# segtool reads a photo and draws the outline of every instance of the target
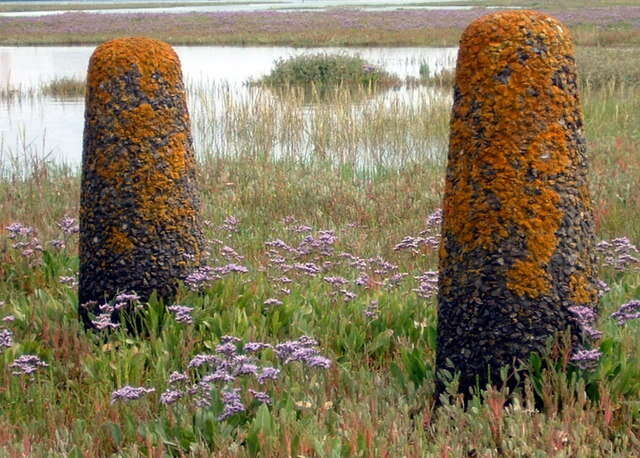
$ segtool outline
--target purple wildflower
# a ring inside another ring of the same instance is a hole
[[[61,250],[65,248],[66,246],[65,242],[64,240],[56,239],[48,242],[53,248],[57,250]]]
[[[340,286],[344,285],[348,283],[348,280],[343,277],[339,276],[327,276],[325,277],[324,278],[324,282],[325,281],[333,286]]]
[[[68,286],[73,287],[77,286],[77,281],[75,277],[71,276],[61,276],[60,275],[59,280],[60,283]]]
[[[15,370],[11,373],[14,375],[32,375],[36,372],[39,367],[48,367],[48,364],[42,361],[38,356],[34,355],[27,354],[21,356],[13,361],[13,362],[9,367]]]
[[[184,282],[190,290],[196,291],[200,289],[207,283],[212,280],[222,278],[216,274],[210,266],[203,266],[188,274],[184,280]]]
[[[256,376],[258,383],[263,384],[268,380],[277,380],[281,370],[273,367],[264,367],[260,373],[260,374]]]
[[[323,356],[317,355],[307,357],[304,361],[307,366],[312,368],[316,367],[319,368],[328,369],[331,365],[331,360]]]
[[[600,252],[603,257],[605,265],[608,265],[617,270],[624,270],[631,266],[636,266],[640,265],[639,253],[637,247],[626,237],[622,237],[606,241],[599,242],[596,246],[597,251]]]
[[[115,299],[116,301],[121,302],[134,301],[138,301],[140,298],[136,293],[132,292],[130,293],[122,293],[116,296]]]
[[[119,389],[112,392],[111,399],[111,405],[118,401],[124,401],[126,402],[139,399],[143,396],[150,393],[155,392],[155,388],[135,387],[127,385]]]
[[[617,311],[610,315],[614,319],[618,322],[616,323],[621,326],[627,323],[628,321],[640,318],[640,300],[632,300],[627,303],[622,305]]]
[[[219,353],[223,354],[228,357],[230,357],[236,354],[237,352],[237,348],[235,343],[231,342],[227,342],[222,344],[221,344],[216,347],[216,352]]]
[[[188,376],[185,374],[175,371],[170,374],[168,382],[171,385],[183,382],[185,382],[188,380]]]
[[[246,410],[244,405],[242,404],[240,396],[240,389],[236,388],[222,393],[222,398],[224,405],[224,409],[222,413],[218,418],[219,421],[223,421],[237,413],[243,412]]]
[[[415,277],[419,282],[419,287],[411,291],[416,292],[418,296],[422,298],[427,299],[435,295],[438,291],[438,271],[427,271],[423,275]]]
[[[20,236],[27,237],[25,236],[30,236],[35,233],[35,229],[21,224],[22,223],[15,222],[4,228],[9,232],[9,238],[14,239]]]
[[[165,405],[169,405],[173,404],[183,397],[184,393],[178,390],[172,390],[168,389],[160,395],[160,403]]]
[[[237,232],[238,230],[239,220],[234,216],[230,216],[226,218],[225,218],[222,225],[219,228],[229,232]]]
[[[267,306],[278,306],[283,305],[283,302],[276,298],[270,298],[266,300],[265,300],[263,304]]]
[[[216,356],[207,354],[199,354],[194,357],[191,360],[188,364],[188,368],[196,368],[202,366],[206,364],[216,365],[220,362],[220,358]]]
[[[235,380],[235,375],[229,374],[226,370],[222,369],[217,369],[216,371],[203,377],[202,380],[203,383],[207,383],[224,382],[224,383],[231,382]]]
[[[369,319],[376,319],[378,315],[378,309],[379,303],[376,299],[369,304],[363,312],[365,316]]]
[[[76,219],[68,216],[64,216],[57,224],[60,229],[62,230],[65,235],[71,235],[79,232],[79,226]]]
[[[111,321],[111,313],[102,313],[97,316],[95,320],[91,320],[92,324],[97,328],[95,329],[101,330],[109,328],[115,329],[120,325]]]
[[[258,342],[249,342],[244,345],[243,350],[244,352],[249,353],[253,353],[261,351],[268,348],[273,348],[272,345],[266,343]]]
[[[16,318],[15,317],[14,315],[8,315],[2,318],[3,323],[4,322],[8,322],[6,323],[13,322],[14,322]]]
[[[571,357],[571,361],[578,367],[582,369],[589,370],[593,370],[597,364],[598,361],[602,355],[600,351],[596,349],[588,350],[584,349],[580,349],[574,353]]]
[[[175,314],[175,320],[180,323],[189,324],[193,324],[193,318],[191,314],[194,308],[181,305],[173,305],[166,308],[170,311]]]
[[[272,401],[270,396],[267,393],[250,389],[249,388],[249,392],[258,402],[266,404],[271,404]]]
[[[11,330],[7,329],[0,329],[0,350],[11,347],[13,344],[13,334]]]
[[[342,294],[344,302],[348,302],[356,298],[357,295],[351,291],[345,289],[341,289],[340,292]]]

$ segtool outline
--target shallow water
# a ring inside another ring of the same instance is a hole
[[[359,54],[368,61],[402,77],[411,76],[418,77],[420,65],[426,63],[433,73],[454,66],[456,55],[456,48],[323,48],[299,49],[288,47],[225,47],[205,46],[201,47],[179,46],[174,48],[181,59],[185,81],[188,87],[205,88],[212,85],[230,85],[229,93],[240,99],[255,95],[257,88],[249,89],[244,83],[250,79],[256,79],[268,73],[276,59],[304,53],[324,52],[352,54]],[[82,136],[84,125],[84,100],[80,99],[60,101],[50,97],[37,96],[24,98],[14,103],[0,102],[0,145],[5,152],[20,153],[30,149],[60,161],[75,164],[80,163],[82,147]],[[77,47],[0,47],[0,87],[20,88],[24,92],[35,90],[48,81],[62,77],[84,78],[89,58],[93,50],[93,46]],[[401,89],[385,96],[385,102],[400,98],[405,102],[415,99],[429,88]],[[202,111],[200,104],[206,103],[204,98],[194,97],[190,102],[193,123],[198,122],[198,112]],[[194,129],[196,148],[200,143],[197,129]],[[207,133],[213,137],[219,137],[220,133]]]

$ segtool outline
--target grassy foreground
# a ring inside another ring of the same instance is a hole
[[[182,289],[175,303],[193,308],[191,321],[183,314],[168,312],[152,301],[145,311],[151,336],[138,340],[115,330],[106,337],[82,332],[76,314],[77,237],[73,221],[78,211],[79,176],[77,170],[45,163],[33,153],[25,158],[3,157],[0,184],[0,456],[409,456],[578,456],[635,456],[640,450],[640,402],[639,318],[621,325],[609,315],[640,297],[640,265],[629,259],[615,270],[602,255],[601,277],[611,289],[603,297],[597,326],[604,334],[595,344],[602,354],[596,370],[586,372],[569,364],[569,353],[552,369],[538,370],[525,389],[503,410],[507,394],[489,390],[466,411],[454,402],[435,412],[432,407],[436,318],[432,271],[437,269],[436,253],[426,240],[437,236],[437,225],[426,220],[438,209],[442,193],[449,107],[446,98],[427,98],[416,104],[362,103],[363,98],[348,91],[311,110],[297,91],[276,99],[264,95],[237,102],[225,91],[194,88],[189,97],[228,97],[224,110],[191,113],[200,142],[200,177],[212,267],[223,267],[218,279],[195,281]],[[634,78],[637,54],[605,54],[599,49],[580,51],[585,62],[582,93],[591,161],[591,180],[598,237],[605,240],[626,236],[637,245],[640,241],[638,184],[640,180],[640,83]],[[211,355],[228,359],[246,356],[244,370],[236,367],[235,379],[198,385],[208,374]],[[299,347],[303,335],[317,340],[315,359],[287,361],[284,343]],[[297,130],[309,133],[314,154],[299,159]],[[253,353],[242,348],[252,341],[273,345]],[[217,137],[209,126],[222,122],[224,138]],[[534,391],[545,401],[542,410],[533,406]]]

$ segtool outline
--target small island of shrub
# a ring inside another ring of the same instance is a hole
[[[314,86],[321,89],[333,88],[341,86],[384,87],[396,86],[401,84],[400,78],[380,68],[369,63],[359,56],[353,56],[338,54],[316,53],[318,54],[305,54],[277,60],[271,73],[259,80],[258,84],[274,87],[287,87],[296,86],[303,87]]]

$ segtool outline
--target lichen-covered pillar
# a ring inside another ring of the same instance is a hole
[[[460,373],[460,391],[465,394],[478,383],[483,389],[488,380],[499,384],[499,368],[527,360],[531,352],[543,352],[548,340],[568,328],[578,338],[569,307],[577,305],[595,306],[597,299],[592,212],[587,179],[587,164],[583,122],[576,84],[576,69],[569,30],[554,18],[533,11],[498,12],[479,18],[466,29],[461,39],[456,72],[443,212],[442,240],[440,249],[437,369]],[[436,392],[442,393],[443,383],[439,377]]]
[[[99,305],[121,293],[136,292],[144,302],[154,290],[162,298],[169,301],[175,292],[177,280],[184,278],[191,268],[199,264],[203,247],[191,133],[179,58],[168,44],[150,39],[136,37],[111,40],[97,47],[90,59],[88,71],[82,168],[80,223],[80,257],[79,290],[80,314],[87,328],[93,327],[88,311],[98,314],[96,306],[87,308],[81,305],[95,301]]]

